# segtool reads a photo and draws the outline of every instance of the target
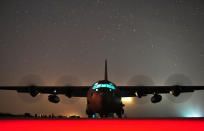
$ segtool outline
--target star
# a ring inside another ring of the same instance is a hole
[[[134,28],[131,30],[134,32],[136,32],[136,29]]]

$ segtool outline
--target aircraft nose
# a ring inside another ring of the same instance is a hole
[[[111,95],[104,93],[102,93],[101,96],[102,99],[102,103],[109,104],[113,103],[112,102],[112,98],[113,99]]]

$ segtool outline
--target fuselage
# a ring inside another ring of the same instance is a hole
[[[87,107],[86,112],[88,115],[89,116],[95,115],[95,113],[99,113],[101,115],[99,116],[107,115],[111,113],[116,113],[118,116],[122,114],[123,112],[123,105],[121,101],[121,98],[120,93],[118,89],[115,84],[107,80],[102,80],[94,83],[90,88],[87,95]]]

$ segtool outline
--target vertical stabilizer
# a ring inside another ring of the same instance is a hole
[[[108,77],[107,64],[107,60],[105,60],[105,78],[103,78],[107,81],[108,81]]]

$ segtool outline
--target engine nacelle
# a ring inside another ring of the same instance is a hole
[[[59,97],[53,94],[54,95],[49,95],[48,98],[49,101],[53,103],[59,103],[60,99]]]
[[[31,85],[29,88],[30,92],[30,94],[32,97],[36,97],[39,93],[40,92],[36,89],[35,85]]]
[[[178,86],[176,87],[170,91],[170,94],[174,95],[176,97],[180,95],[181,91],[181,90]]]
[[[70,98],[72,97],[72,93],[71,90],[69,90],[65,92],[65,97],[66,95],[69,99]]]
[[[162,100],[162,96],[157,94],[155,94],[151,99],[152,104],[153,103],[157,103],[161,101]]]
[[[32,97],[35,97],[40,93],[36,90],[32,90],[31,89],[30,94]]]

